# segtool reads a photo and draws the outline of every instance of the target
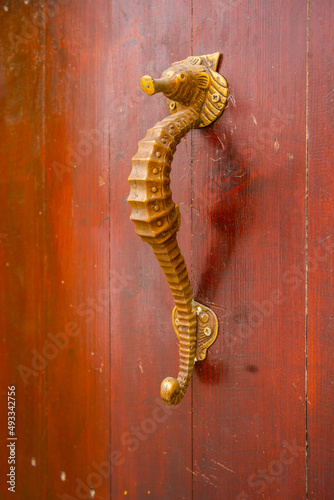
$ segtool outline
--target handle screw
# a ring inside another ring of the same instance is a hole
[[[218,102],[220,98],[220,97],[218,93],[216,93],[212,95],[212,101],[214,102]]]
[[[172,100],[169,104],[169,108],[171,111],[175,109],[176,107],[176,103],[173,101]]]
[[[206,336],[210,336],[212,332],[211,329],[212,328],[206,327],[205,326],[204,333]]]
[[[179,325],[179,320],[177,317],[175,320],[175,324],[178,325]]]
[[[206,313],[204,312],[199,315],[201,321],[205,323],[209,320],[209,315]]]

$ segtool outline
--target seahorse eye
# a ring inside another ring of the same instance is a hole
[[[181,81],[185,81],[186,79],[186,75],[184,73],[180,73],[179,77]]]

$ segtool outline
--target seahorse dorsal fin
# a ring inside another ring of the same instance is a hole
[[[218,66],[220,56],[220,52],[216,52],[216,53],[206,55],[198,56],[191,56],[186,59],[172,63],[171,66],[173,66],[178,65],[185,62],[192,65],[203,65],[210,69],[214,71],[216,71]]]
[[[200,57],[201,61],[201,63],[208,67],[210,69],[214,71],[216,71],[217,70],[220,56],[220,53],[218,52],[215,53],[206,55]]]
[[[172,63],[171,66],[179,65],[180,64],[185,63],[185,62],[189,64],[196,65],[201,64],[201,58],[197,56],[191,56],[183,60]]]
[[[197,65],[201,64],[201,57],[197,56],[191,56],[186,59],[187,62],[193,65]]]

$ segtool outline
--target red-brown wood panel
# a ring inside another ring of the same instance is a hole
[[[334,114],[333,70],[334,50],[332,41],[334,18],[334,7],[332,2],[311,0],[310,4],[309,27],[308,130],[308,260],[308,319],[307,352],[308,406],[307,416],[308,428],[308,487],[309,499],[333,499],[334,483],[334,466],[333,459],[334,437],[334,409],[333,405],[334,389],[333,356],[334,328],[333,318],[334,298],[334,281],[332,276],[334,265],[334,219],[333,202],[334,182],[333,178],[334,158],[333,132]]]
[[[29,6],[20,1],[15,7],[1,1],[0,12],[0,100],[1,104],[0,127],[1,146],[0,151],[1,172],[0,189],[1,208],[0,237],[1,342],[0,355],[1,387],[0,434],[1,438],[0,467],[0,498],[40,498],[45,492],[46,481],[45,472],[46,431],[45,422],[45,371],[36,360],[36,353],[42,351],[45,331],[45,306],[44,245],[43,238],[44,216],[43,125],[43,31],[33,21],[44,14],[38,2],[32,1]],[[8,386],[15,386],[15,417],[16,429],[15,464],[7,462],[10,454],[7,425],[7,398]],[[7,484],[10,465],[15,467],[15,493],[7,489],[12,485]]]
[[[305,334],[305,172],[306,2],[285,0],[277,4],[265,0],[205,3],[194,0],[194,55],[219,51],[225,55],[220,71],[228,79],[231,94],[228,108],[213,127],[193,133],[194,182],[193,219],[193,280],[198,301],[212,305],[220,320],[220,333],[206,360],[195,369],[193,388],[194,414],[194,499],[305,498],[305,382],[304,377]]]
[[[60,498],[64,500],[95,498],[100,500],[110,498],[110,375],[109,286],[109,121],[111,117],[110,82],[110,8],[109,2],[99,0],[81,2],[71,1],[55,3],[54,10],[45,2],[46,64],[45,87],[46,164],[47,186],[45,209],[47,221],[47,341],[51,347],[47,369],[48,459],[48,498]]]
[[[147,73],[157,78],[173,62],[187,57],[191,51],[191,2],[172,2],[165,0],[146,3],[138,1],[113,2],[111,29],[112,36],[111,47],[112,68],[111,83],[111,147],[110,151],[111,291],[111,425],[112,431],[111,442],[113,474],[112,481],[112,498],[122,498],[127,494],[130,498],[179,499],[190,499],[192,483],[191,472],[191,394],[190,390],[178,408],[169,408],[160,401],[160,385],[165,376],[176,376],[178,369],[178,342],[172,326],[171,316],[173,305],[172,297],[163,274],[150,247],[136,235],[134,224],[128,219],[131,211],[126,199],[130,189],[127,178],[131,171],[131,159],[137,150],[137,143],[155,123],[169,114],[165,99],[162,94],[149,97],[140,89],[140,78]],[[190,219],[191,188],[190,165],[190,136],[179,145],[172,166],[172,183],[173,197],[180,205],[182,213],[182,227],[179,240],[182,251],[189,265],[191,256],[190,247],[191,236]]]
[[[7,444],[7,386],[16,385],[16,496],[21,499],[186,499],[304,499],[331,499],[334,488],[333,443],[332,269],[333,261],[333,48],[331,41],[334,10],[331,2],[282,0],[279,5],[263,0],[217,2],[154,0],[144,4],[138,0],[54,0],[0,1],[0,85],[1,119],[0,241],[1,349],[0,473],[3,479],[9,471]],[[204,362],[195,366],[193,383],[176,409],[163,405],[159,397],[160,382],[178,372],[178,342],[171,323],[172,295],[150,247],[140,240],[130,219],[128,177],[138,142],[150,127],[169,113],[163,95],[149,97],[140,90],[139,80],[145,73],[157,78],[173,61],[218,51],[225,55],[219,69],[231,85],[228,109],[212,127],[191,132],[180,144],[172,165],[173,198],[181,208],[182,224],[178,238],[190,272],[196,299],[212,307],[220,320],[220,334]],[[12,498],[5,480],[0,481],[0,499]]]

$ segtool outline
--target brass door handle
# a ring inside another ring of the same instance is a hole
[[[146,242],[150,244],[166,277],[174,299],[175,305],[172,318],[174,327],[179,339],[179,373],[177,379],[169,377],[162,382],[160,392],[162,400],[168,405],[177,405],[183,397],[191,379],[195,361],[205,359],[207,348],[215,341],[218,331],[218,323],[216,315],[208,308],[194,301],[193,293],[184,259],[179,248],[176,235],[180,227],[180,208],[173,202],[170,181],[171,164],[177,145],[190,129],[204,127],[214,122],[222,113],[226,105],[228,96],[228,88],[226,80],[216,72],[220,53],[190,58],[174,63],[163,73],[161,78],[155,80],[149,76],[142,76],[141,87],[149,96],[161,91],[167,99],[170,115],[147,131],[145,138],[138,143],[138,151],[132,159],[132,170],[129,178],[130,190],[128,201],[133,209],[130,219],[134,221],[137,234]]]

